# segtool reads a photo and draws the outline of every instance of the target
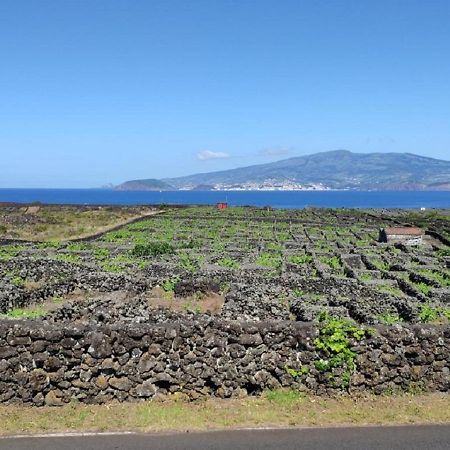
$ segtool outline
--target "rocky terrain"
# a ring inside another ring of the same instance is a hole
[[[285,386],[325,393],[336,390],[370,390],[378,393],[399,389],[449,390],[450,284],[449,211],[424,212],[327,209],[283,210],[236,208],[221,211],[211,207],[165,209],[163,214],[146,218],[91,239],[68,242],[4,242],[0,247],[0,373],[0,401],[58,405],[73,398],[89,402],[135,399],[180,393],[193,399],[203,395],[236,396],[260,393],[264,390]],[[377,242],[379,228],[401,224],[421,225],[427,233],[421,246]]]

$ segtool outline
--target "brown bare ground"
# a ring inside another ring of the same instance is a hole
[[[221,311],[225,301],[224,297],[216,293],[212,292],[204,294],[198,294],[187,297],[175,297],[172,292],[166,292],[162,289],[158,287],[154,287],[150,292],[147,300],[150,307],[163,307],[174,311],[181,312],[192,311],[204,313],[219,314]]]

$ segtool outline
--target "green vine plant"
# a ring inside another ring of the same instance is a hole
[[[303,366],[299,369],[298,370],[292,368],[287,365],[285,365],[284,368],[287,374],[291,376],[291,377],[295,379],[301,377],[302,375],[306,375],[309,373],[310,369],[308,366]]]
[[[355,372],[356,366],[356,354],[351,348],[354,341],[359,342],[364,338],[372,334],[372,330],[360,328],[354,321],[331,316],[326,312],[322,312],[319,316],[319,335],[314,341],[314,345],[319,354],[324,356],[314,362],[314,366],[318,371],[328,373],[330,379],[334,379],[334,369],[340,369],[341,384],[336,384],[342,388],[348,388],[350,383],[351,375]]]

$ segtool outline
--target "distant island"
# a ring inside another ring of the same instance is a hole
[[[450,162],[408,153],[355,153],[345,150],[336,150],[286,159],[271,163],[249,166],[235,169],[190,175],[176,178],[131,180],[114,187],[115,190],[131,191],[220,190],[266,191],[319,190],[381,190],[450,190]]]

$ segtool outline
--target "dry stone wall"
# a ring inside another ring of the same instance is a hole
[[[30,321],[16,321],[0,320],[0,402],[35,405],[60,405],[75,399],[88,403],[104,403],[112,400],[127,401],[158,397],[173,393],[195,399],[202,396],[235,397],[257,394],[267,389],[289,387],[324,395],[342,388],[335,383],[340,373],[328,373],[316,369],[314,362],[323,357],[313,343],[319,332],[314,323],[274,322],[243,323],[210,318],[161,324],[122,324],[99,326],[80,326]],[[351,392],[368,391],[377,393],[414,390],[450,391],[450,326],[411,326],[379,327],[368,337],[359,342],[352,342],[352,350],[356,355],[356,367],[347,389]]]

